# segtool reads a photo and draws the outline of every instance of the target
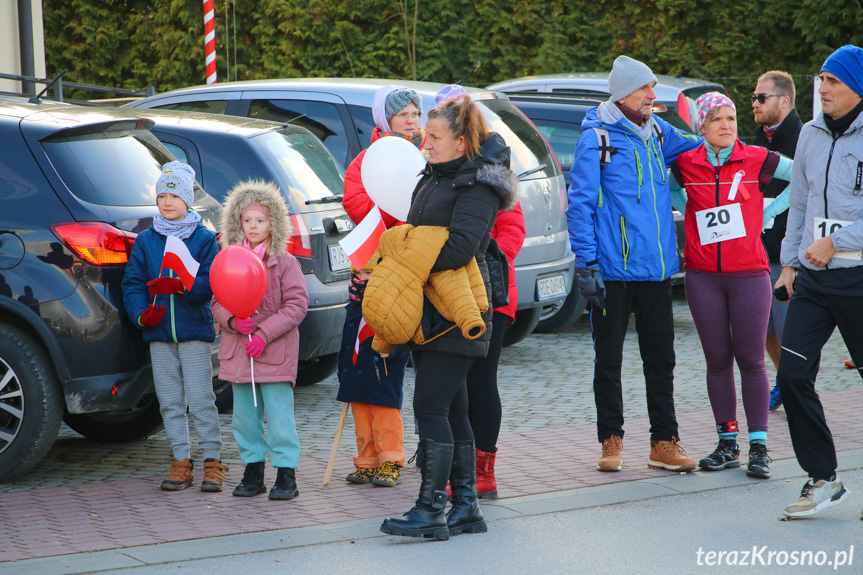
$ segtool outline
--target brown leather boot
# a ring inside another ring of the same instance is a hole
[[[201,485],[201,491],[206,492],[222,492],[225,473],[230,470],[227,466],[223,465],[219,459],[206,459],[204,463],[204,476]]]
[[[161,490],[178,491],[193,485],[193,460],[187,458],[181,461],[174,459],[172,463],[172,467],[168,470],[169,474],[167,478],[161,483]]]
[[[654,469],[665,469],[670,471],[685,472],[693,471],[696,467],[696,461],[688,457],[682,447],[678,443],[676,437],[668,441],[651,441],[651,449],[647,467]]]

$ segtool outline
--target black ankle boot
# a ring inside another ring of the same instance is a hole
[[[287,500],[295,498],[299,493],[296,482],[295,475],[295,470],[292,468],[283,468],[278,468],[277,477],[274,487],[269,492],[268,498],[272,500]]]
[[[264,483],[265,462],[248,463],[245,468],[243,477],[240,484],[233,490],[233,496],[251,497],[262,493],[266,493],[267,489]]]
[[[392,517],[385,519],[380,529],[384,533],[401,536],[422,537],[434,538],[438,540],[445,540],[449,538],[449,531],[445,514],[447,495],[445,489],[453,457],[453,445],[437,443],[430,439],[420,439],[420,452],[422,457],[420,493],[415,506],[401,517]]]
[[[476,454],[474,441],[455,441],[453,460],[449,478],[452,491],[452,507],[446,516],[447,525],[451,536],[457,535],[463,532],[482,533],[487,532],[487,526],[480,508],[476,490]]]

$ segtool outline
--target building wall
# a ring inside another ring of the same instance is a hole
[[[11,74],[21,74],[21,69],[18,18],[18,0],[0,0],[0,73]],[[46,77],[42,4],[41,0],[30,0],[32,7],[34,47],[34,56],[35,76],[42,78]],[[0,79],[0,92],[22,92],[21,83],[16,81]],[[36,92],[40,91],[45,85],[36,83]]]

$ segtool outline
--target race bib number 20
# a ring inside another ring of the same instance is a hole
[[[817,217],[814,217],[814,242],[831,235],[844,227],[853,223],[852,221],[835,220]],[[863,251],[845,252],[838,251],[834,253],[833,258],[849,259],[854,260],[859,260],[863,259]]]
[[[702,245],[706,245],[747,236],[746,234],[740,203],[734,203],[695,212],[700,241]]]

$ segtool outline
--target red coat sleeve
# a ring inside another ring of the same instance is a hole
[[[371,199],[363,186],[361,172],[361,164],[367,150],[363,150],[349,165],[345,175],[345,186],[343,200],[343,206],[348,215],[355,224],[359,224],[366,216],[375,204]],[[382,217],[385,225],[388,229],[403,223],[381,210]]]
[[[522,209],[520,201],[513,210],[508,212],[498,212],[491,236],[496,240],[500,249],[506,256],[510,265],[509,282],[509,304],[494,311],[505,314],[511,318],[515,317],[518,299],[517,287],[515,274],[514,261],[523,245],[526,235],[526,231]]]

